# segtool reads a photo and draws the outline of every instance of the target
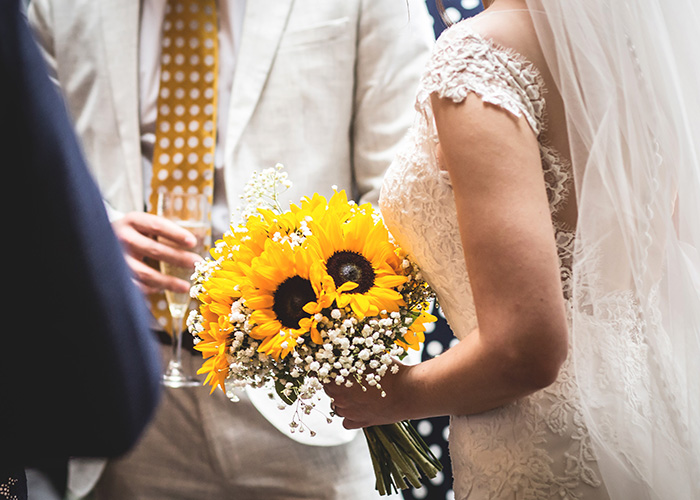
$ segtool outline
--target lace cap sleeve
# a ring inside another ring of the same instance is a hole
[[[430,94],[435,93],[442,98],[448,98],[456,102],[462,102],[470,92],[475,93],[484,101],[502,108],[516,116],[524,116],[535,133],[539,135],[544,126],[544,87],[541,76],[536,67],[516,52],[499,46],[475,33],[466,22],[462,21],[445,31],[436,42],[433,52],[421,80],[417,104],[419,108],[430,107]]]

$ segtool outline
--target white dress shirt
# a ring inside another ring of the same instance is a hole
[[[223,165],[229,105],[237,53],[240,44],[246,0],[220,0],[218,4],[219,26],[218,36],[219,44],[219,59],[217,137],[215,152],[214,203],[212,212],[213,238],[218,239],[228,227],[230,220],[230,210],[227,203],[223,175]],[[154,149],[160,76],[161,37],[166,5],[168,0],[142,0],[141,21],[139,37],[139,108],[141,140],[141,150],[143,161],[144,186],[150,186],[152,171],[151,161]],[[148,199],[148,189],[145,189],[145,198]]]

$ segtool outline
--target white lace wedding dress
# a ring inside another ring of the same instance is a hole
[[[440,305],[456,337],[463,338],[473,330],[477,323],[457,221],[455,204],[448,174],[438,168],[436,156],[438,141],[430,101],[431,92],[460,103],[471,92],[519,117],[524,117],[538,137],[542,161],[543,175],[553,216],[567,196],[571,174],[568,162],[547,144],[545,116],[546,106],[544,86],[538,70],[520,55],[496,45],[472,32],[468,21],[462,21],[444,32],[438,41],[419,88],[416,105],[418,116],[405,147],[387,173],[379,205],[387,225],[398,241],[421,266],[425,276],[437,293]],[[576,383],[570,363],[565,362],[554,385],[502,408],[469,417],[452,417],[449,438],[456,499],[607,499],[577,400]],[[568,300],[571,283],[571,260],[575,233],[570,228],[554,223],[560,263],[563,293]]]

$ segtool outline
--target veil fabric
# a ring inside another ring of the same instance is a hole
[[[573,362],[587,425],[606,488],[613,499],[700,499],[700,18],[696,0],[526,0],[547,62],[565,104],[578,210],[571,316]]]

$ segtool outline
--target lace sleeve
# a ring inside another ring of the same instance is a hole
[[[483,101],[500,107],[518,117],[524,116],[537,136],[542,131],[544,122],[544,87],[540,73],[535,66],[513,50],[499,46],[477,34],[463,21],[446,30],[437,41],[421,81],[417,104],[424,111],[430,108],[430,94],[435,93],[442,98],[448,98],[456,102],[462,102],[471,91],[477,94]]]

